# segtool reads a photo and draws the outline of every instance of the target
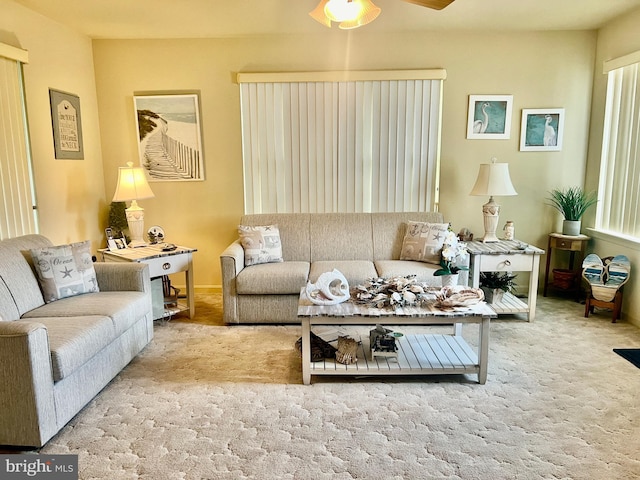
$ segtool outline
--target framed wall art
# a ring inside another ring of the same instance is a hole
[[[564,116],[565,112],[563,108],[553,108],[549,109],[523,109],[520,140],[520,151],[560,151],[562,148],[562,142],[564,130]]]
[[[147,94],[143,95],[133,95],[140,163],[147,170],[149,181],[204,181],[204,164],[201,133],[199,95],[195,94]]]
[[[80,111],[80,101],[77,95],[72,94],[52,89],[49,90],[55,157],[57,159],[84,159],[81,116]]]
[[[467,139],[510,139],[513,98],[513,95],[470,95],[469,100],[467,134]]]

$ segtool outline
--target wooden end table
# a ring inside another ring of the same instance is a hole
[[[152,287],[152,292],[154,307],[154,320],[166,317],[185,310],[190,318],[194,318],[195,310],[193,264],[192,253],[197,251],[197,249],[179,246],[175,250],[165,251],[158,245],[150,245],[145,247],[129,248],[113,251],[106,249],[99,249],[103,262],[135,262],[149,265],[151,279],[161,279],[163,276],[181,272],[185,272],[186,288],[186,304],[178,301],[177,306],[166,311],[164,307],[164,297],[161,289],[159,294]]]
[[[470,255],[470,263],[472,287],[479,288],[480,282],[480,272],[530,272],[530,277],[526,303],[508,292],[504,293],[502,301],[490,305],[498,315],[505,314],[526,313],[528,321],[532,322],[535,318],[538,283],[538,277],[540,257],[545,251],[537,247],[514,240],[501,240],[501,241],[484,243],[480,241],[466,242],[467,248]],[[522,248],[524,244],[527,248]]]
[[[544,282],[543,295],[545,298],[547,296],[548,286],[550,285],[549,278],[549,272],[552,254],[552,250],[561,250],[570,252],[569,264],[568,267],[570,271],[573,271],[577,279],[576,283],[573,287],[576,293],[576,301],[579,297],[580,287],[579,272],[581,267],[575,265],[575,258],[576,252],[580,252],[580,263],[584,259],[588,242],[591,238],[582,234],[575,236],[571,236],[558,233],[550,233],[548,239],[548,248],[546,262]],[[557,288],[553,283],[551,285]]]
[[[308,385],[311,381],[311,375],[349,375],[353,376],[392,375],[477,374],[479,383],[484,385],[487,377],[490,319],[497,315],[484,301],[469,308],[454,310],[441,310],[434,306],[407,307],[394,310],[389,308],[372,308],[349,301],[337,305],[325,306],[314,305],[306,296],[303,289],[300,296],[298,314],[302,327],[302,364],[303,384]],[[405,335],[398,340],[398,358],[372,357],[367,336],[362,336],[357,355],[358,361],[347,366],[331,359],[311,363],[310,333],[312,325],[370,325],[374,327],[384,321],[394,325],[452,325],[454,329],[453,335],[431,334]],[[479,341],[476,354],[462,337],[462,326],[466,323],[479,323]]]

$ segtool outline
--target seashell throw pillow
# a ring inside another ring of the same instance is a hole
[[[449,223],[433,223],[409,221],[407,224],[407,230],[404,238],[400,256],[400,260],[410,260],[436,264],[440,264],[442,248],[449,227]]]
[[[240,241],[244,249],[245,259],[245,266],[267,263],[283,262],[282,249],[278,225],[256,226],[249,226],[239,225],[238,230]]]

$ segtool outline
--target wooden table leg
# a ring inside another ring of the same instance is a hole
[[[490,332],[490,317],[484,316],[480,324],[479,333],[478,360],[479,364],[478,381],[481,384],[485,384],[487,378],[488,360]]]
[[[308,385],[310,384],[311,378],[310,368],[311,356],[310,333],[311,333],[310,326],[310,318],[303,318],[301,322],[302,328],[302,347],[301,351],[302,357],[302,366],[303,384]]]

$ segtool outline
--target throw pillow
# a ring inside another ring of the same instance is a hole
[[[400,260],[410,260],[436,264],[440,264],[442,248],[449,225],[448,223],[433,223],[409,221],[404,239],[400,256]]]
[[[278,227],[277,225],[259,226],[249,226],[239,225],[238,230],[241,243],[244,249],[245,259],[245,265],[247,266],[265,263],[283,262],[281,241]]]
[[[99,291],[98,285],[90,249],[90,241],[86,241],[57,246],[34,249],[30,251],[46,304],[60,299],[86,293]]]

